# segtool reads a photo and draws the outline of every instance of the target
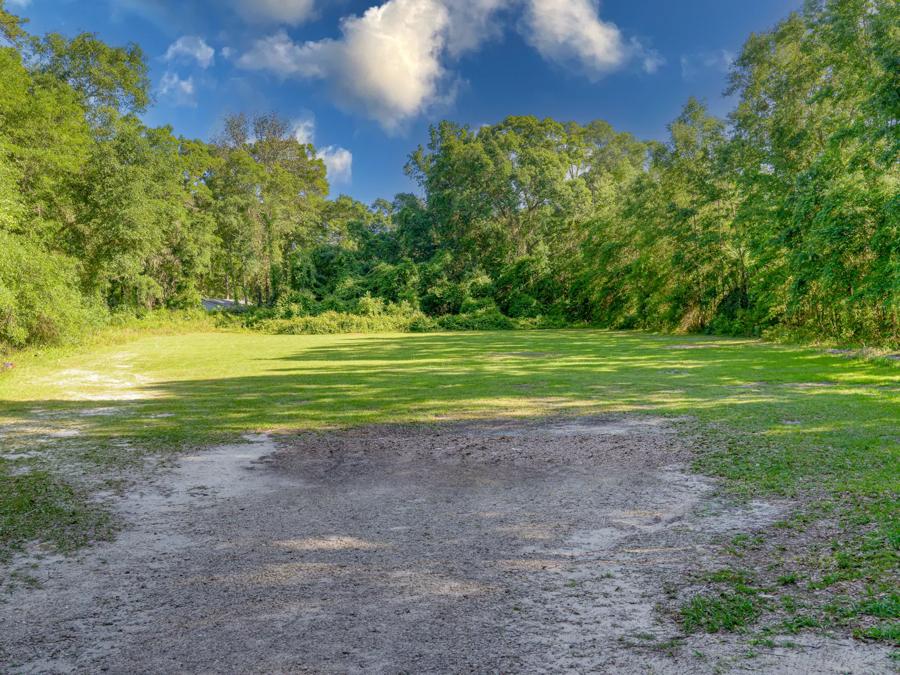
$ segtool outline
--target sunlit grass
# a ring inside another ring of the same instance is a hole
[[[434,334],[284,336],[226,332],[151,336],[76,353],[22,358],[14,370],[0,376],[1,474],[58,469],[60,457],[100,473],[113,464],[130,462],[147,452],[165,452],[223,441],[251,431],[278,432],[390,422],[428,422],[473,417],[610,412],[663,415],[689,420],[698,430],[696,469],[726,478],[734,490],[748,494],[771,492],[789,496],[812,490],[851,503],[889,547],[900,543],[895,509],[900,461],[900,371],[896,364],[849,359],[812,350],[763,342],[586,330]]]
[[[530,415],[553,411],[644,411],[713,421],[791,449],[841,446],[841,451],[897,449],[900,400],[898,369],[889,365],[845,359],[808,350],[744,340],[718,340],[595,331],[536,331],[532,332],[434,335],[276,336],[240,333],[216,333],[150,337],[46,362],[26,362],[0,379],[1,417],[22,422],[35,417],[58,425],[67,419],[78,427],[80,442],[122,438],[153,447],[208,443],[248,431],[275,431],[396,421],[418,421],[487,415]],[[788,489],[800,476],[796,468],[778,479]]]

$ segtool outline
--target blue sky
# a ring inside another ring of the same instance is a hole
[[[144,118],[149,125],[171,124],[180,135],[210,139],[227,113],[276,111],[296,125],[298,135],[313,142],[328,164],[333,196],[344,192],[366,202],[413,189],[402,170],[408,153],[427,139],[428,124],[447,118],[474,126],[496,122],[508,115],[531,115],[583,122],[599,118],[643,138],[664,138],[667,124],[691,94],[704,100],[715,114],[725,115],[733,103],[722,97],[728,64],[751,32],[768,29],[802,3],[797,0],[499,0],[7,0],[7,9],[29,18],[32,33],[93,31],[112,44],[139,42],[148,57],[156,103]]]

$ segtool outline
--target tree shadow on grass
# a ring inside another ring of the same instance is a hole
[[[8,421],[0,438],[13,448],[66,444],[86,452],[128,443],[127,453],[215,443],[252,431],[288,432],[302,429],[457,418],[590,412],[646,413],[692,417],[704,424],[731,431],[715,441],[735,458],[735,471],[774,471],[781,481],[815,473],[850,474],[875,469],[894,455],[900,432],[896,369],[803,350],[743,340],[674,337],[599,331],[534,331],[429,335],[343,336],[340,340],[287,348],[280,356],[265,358],[248,354],[244,360],[258,362],[259,374],[220,378],[171,380],[142,386],[139,400],[110,400],[0,402],[0,416]],[[761,453],[768,459],[756,468]]]
[[[114,395],[104,398],[93,391],[76,400],[0,400],[0,480],[14,487],[15,517],[39,509],[59,514],[42,530],[60,533],[60,542],[98,529],[93,525],[73,528],[72,523],[107,523],[106,514],[74,487],[78,475],[96,474],[101,481],[116,469],[138,466],[145,456],[222,443],[259,430],[285,435],[299,430],[397,422],[428,422],[461,418],[589,413],[646,414],[693,419],[690,431],[701,469],[754,489],[784,493],[813,488],[876,500],[897,491],[896,470],[900,445],[900,380],[894,367],[743,340],[726,341],[593,331],[537,331],[525,333],[480,333],[443,335],[351,336],[299,342],[288,336],[267,337],[280,345],[273,356],[234,352],[243,375],[163,380],[137,387],[126,400]],[[31,516],[11,522],[21,533],[5,540],[20,541],[38,526]],[[26,475],[46,478],[33,490],[20,489]]]

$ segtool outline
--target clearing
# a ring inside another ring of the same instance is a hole
[[[6,595],[0,603],[0,664],[14,672],[173,671],[234,672],[559,671],[672,672],[890,672],[897,636],[897,512],[900,374],[896,365],[753,341],[575,330],[437,335],[281,336],[229,333],[151,336],[78,354],[26,358],[0,377],[0,518]]]

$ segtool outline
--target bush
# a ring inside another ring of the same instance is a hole
[[[534,318],[551,310],[553,306],[569,295],[568,289],[563,288],[555,279],[548,251],[542,248],[536,255],[523,257],[506,266],[501,270],[494,287],[494,296],[501,310],[509,316],[516,318]]]
[[[485,310],[444,316],[437,319],[438,326],[446,330],[509,330],[517,328],[516,322],[504,315],[494,306]]]
[[[510,316],[520,318],[533,318],[541,314],[543,307],[535,298],[528,294],[523,292],[515,292],[511,294],[508,303],[508,311]]]
[[[410,323],[409,330],[414,332],[480,330],[510,330],[520,327],[515,321],[503,315],[494,305],[484,309],[466,313],[445,315],[437,318],[422,317]]]
[[[469,296],[466,284],[462,283],[456,283],[442,277],[435,280],[426,289],[421,299],[421,305],[423,310],[430,315],[439,316],[458,313],[465,301]]]
[[[373,316],[367,316],[342,312],[327,311],[315,316],[301,316],[288,319],[267,319],[257,322],[254,326],[255,330],[275,334],[329,334],[352,333],[404,332],[409,331],[411,323],[419,316],[408,316],[401,314],[384,314]]]
[[[132,308],[117,310],[109,316],[107,323],[109,327],[118,330],[126,330],[161,332],[181,332],[187,330],[210,330],[218,327],[231,326],[235,324],[237,317],[230,312],[218,311],[211,313],[199,308],[187,309],[158,309],[146,311],[139,311]]]
[[[384,301],[378,297],[373,297],[367,292],[357,300],[356,314],[372,317],[384,315],[385,309]]]
[[[279,318],[290,318],[297,316],[311,314],[315,314],[319,307],[319,304],[312,292],[308,290],[295,290],[281,295],[276,302],[273,308],[273,315]]]
[[[405,301],[411,304],[418,304],[419,271],[417,265],[409,261],[405,261],[396,265],[383,262],[378,263],[372,270],[368,277],[367,282],[372,293],[390,302],[400,302]]]
[[[78,280],[74,261],[66,256],[49,252],[22,236],[0,231],[0,348],[15,348],[33,344],[53,344],[73,341],[89,327],[102,322],[105,311],[89,304],[78,290]]]
[[[472,312],[445,315],[435,318],[429,317],[406,303],[384,303],[381,299],[364,296],[359,301],[360,307],[358,312],[347,312],[325,311],[315,315],[296,316],[288,318],[273,317],[271,310],[266,314],[259,312],[249,313],[245,325],[259,331],[274,334],[317,334],[448,331],[477,330],[508,330],[520,327],[520,323],[505,316],[492,304]]]

